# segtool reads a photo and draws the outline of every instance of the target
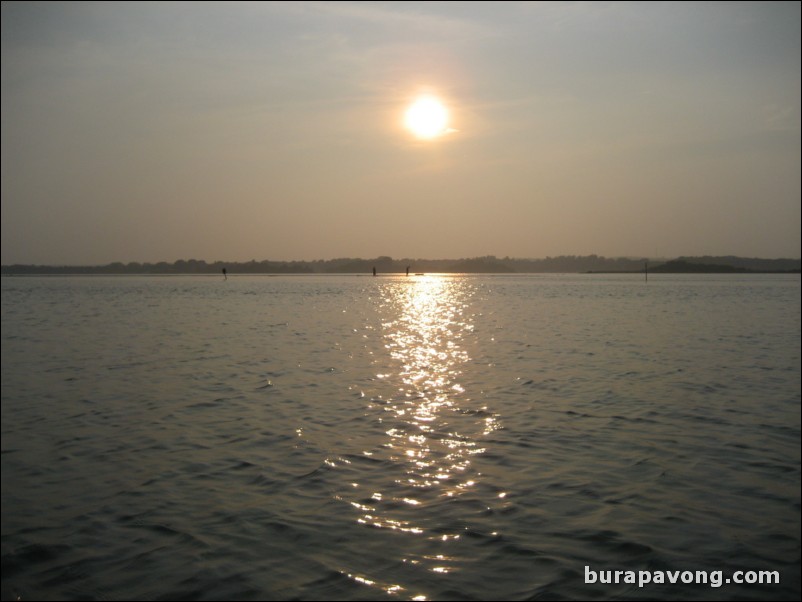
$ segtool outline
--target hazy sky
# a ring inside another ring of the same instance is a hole
[[[392,2],[182,3],[22,3],[2,2],[2,263],[90,264],[187,259],[237,261],[379,256],[449,258],[485,255],[533,257],[562,254],[653,257],[714,254],[800,257],[800,3],[572,3]],[[415,139],[403,126],[404,109],[422,92],[438,95],[450,109],[450,132],[433,140]]]

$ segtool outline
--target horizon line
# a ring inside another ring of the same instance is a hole
[[[105,263],[27,263],[17,262],[0,264],[2,268],[22,267],[57,268],[102,268],[117,265],[125,266],[142,265],[174,265],[178,263],[194,263],[207,265],[268,263],[289,264],[311,264],[343,261],[364,262],[428,262],[473,261],[479,260],[505,262],[532,262],[563,259],[585,260],[589,259],[627,261],[672,261],[682,259],[726,258],[731,259],[769,261],[802,261],[802,257],[787,256],[781,257],[766,257],[725,254],[684,255],[653,257],[634,255],[621,255],[609,256],[592,253],[585,255],[564,254],[539,257],[522,257],[487,255],[482,255],[463,257],[443,257],[439,258],[407,257],[396,258],[385,255],[374,257],[353,257],[343,256],[324,259],[278,259],[220,260],[209,260],[192,258],[184,259],[148,261],[122,261],[116,260]]]

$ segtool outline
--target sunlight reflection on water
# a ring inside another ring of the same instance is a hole
[[[430,573],[444,575],[457,570],[458,558],[445,552],[443,547],[462,538],[464,528],[443,530],[442,526],[422,523],[430,507],[458,497],[474,488],[482,477],[480,473],[472,469],[472,457],[485,451],[481,438],[499,427],[497,417],[485,408],[478,409],[460,379],[463,367],[471,358],[464,342],[475,329],[469,303],[476,292],[474,285],[461,278],[434,276],[418,276],[394,281],[381,287],[378,302],[382,317],[382,342],[391,362],[377,364],[381,371],[374,376],[389,394],[373,396],[368,410],[379,413],[387,438],[380,453],[394,476],[381,481],[390,490],[372,491],[369,499],[362,498],[349,502],[358,512],[357,523],[366,527],[393,530],[431,543],[412,547],[416,551],[402,560]],[[396,584],[382,586],[365,577],[351,577],[392,594],[406,588]],[[374,452],[367,450],[363,454],[376,457]],[[413,599],[425,600],[427,596],[419,595]]]
[[[405,462],[408,483],[416,487],[440,486],[448,496],[473,483],[469,481],[456,482],[470,463],[469,456],[476,448],[476,442],[455,432],[445,430],[448,410],[458,409],[459,395],[465,391],[457,382],[461,365],[469,359],[468,354],[459,344],[464,332],[472,329],[472,325],[463,314],[468,293],[458,288],[453,281],[434,277],[426,277],[412,282],[410,286],[392,290],[385,289],[386,303],[395,308],[399,318],[383,324],[387,348],[400,367],[397,379],[404,385],[398,390],[404,395],[385,409],[403,420],[404,426],[388,430],[391,441],[387,446],[397,451],[396,461]],[[440,454],[434,450],[441,446]]]

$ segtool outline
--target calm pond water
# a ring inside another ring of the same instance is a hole
[[[93,599],[485,600],[590,599],[799,600],[800,591],[800,276],[651,275],[648,283],[633,275],[424,276],[140,277],[2,278],[2,598]],[[780,584],[588,583],[585,575],[607,571],[721,571],[724,581],[739,571],[777,571]]]

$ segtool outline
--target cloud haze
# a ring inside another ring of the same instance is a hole
[[[230,3],[2,3],[2,263],[98,264],[112,261],[306,259],[352,256],[457,257],[490,254],[529,257],[564,254],[800,256],[800,3]],[[432,141],[414,140],[402,126],[404,109],[421,92],[438,94],[450,107],[452,134]]]

